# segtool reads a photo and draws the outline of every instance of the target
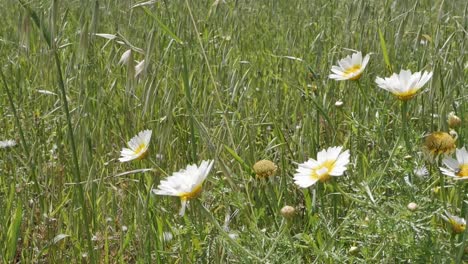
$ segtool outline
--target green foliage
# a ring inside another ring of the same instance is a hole
[[[428,162],[421,151],[422,136],[433,131],[448,131],[446,115],[453,111],[463,120],[458,132],[457,147],[466,146],[468,127],[466,40],[466,4],[461,0],[447,1],[304,1],[195,1],[181,0],[148,2],[83,0],[79,1],[6,1],[1,4],[0,51],[2,79],[0,85],[0,140],[15,139],[19,147],[0,149],[0,257],[4,263],[318,263],[461,263],[468,260],[465,251],[467,234],[454,234],[441,216],[447,211],[457,216],[467,216],[467,182],[449,180],[439,172],[440,161]],[[192,163],[208,159],[216,159],[200,198],[190,201],[185,217],[178,217],[179,198],[154,195],[151,191],[166,177]],[[345,175],[306,189],[297,188],[292,178],[298,165],[328,146],[343,146],[351,151],[351,162]],[[402,106],[391,94],[377,87],[374,78],[387,76],[402,69],[433,71],[434,75],[422,92]],[[360,80],[340,82],[328,79],[331,67],[354,50],[373,55]],[[151,129],[153,133],[148,159],[126,163],[118,163],[119,152],[129,139],[143,129]],[[250,166],[263,159],[274,161],[278,167],[275,177],[257,180]],[[279,212],[284,205],[294,206],[297,214],[292,219],[284,219]],[[413,171],[422,166],[428,167],[429,175],[420,177]],[[131,50],[130,62],[117,63],[126,50]],[[418,210],[410,211],[406,205],[412,201],[418,204]],[[134,68],[144,60],[139,71]]]

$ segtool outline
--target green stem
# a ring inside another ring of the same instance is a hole
[[[197,154],[196,156],[197,148],[197,144],[195,134],[194,121],[193,106],[192,99],[191,88],[189,80],[189,75],[187,63],[186,59],[186,55],[185,46],[182,53],[183,55],[183,71],[184,89],[186,94],[186,98],[187,108],[189,113],[190,119],[190,128],[191,138],[192,154],[191,152],[192,158],[192,162],[196,163],[197,161]]]
[[[355,81],[357,82],[360,93],[362,97],[362,98],[366,99],[364,101],[368,103],[371,103],[367,95],[364,91],[362,86],[360,80]]]
[[[81,183],[81,176],[76,148],[75,144],[71,119],[62,72],[60,60],[57,52],[55,43],[51,41],[50,34],[36,13],[30,7],[20,0],[19,0],[20,4],[27,12],[42,33],[44,38],[52,52],[54,57],[57,70],[58,85],[60,90],[63,107],[66,117],[68,131],[68,135],[71,148],[73,167],[73,172],[75,183]],[[84,223],[84,227],[91,263],[96,263],[91,239],[90,224],[88,216],[88,209],[85,202],[85,197],[83,187],[81,184],[77,184],[78,192],[78,198]]]
[[[30,152],[29,147],[25,139],[24,133],[20,122],[16,108],[14,104],[13,99],[1,67],[0,68],[0,74],[4,85],[3,86],[6,92],[8,99],[15,121],[15,123],[20,135],[21,143],[24,152],[28,160],[30,159]],[[35,190],[39,196],[40,205],[43,210],[43,200],[41,194],[41,189],[37,178],[35,164],[34,159],[28,162],[30,169],[31,175],[34,182]]]
[[[407,119],[407,101],[402,101],[401,104],[402,126],[403,124],[403,135],[405,143],[406,148],[409,155],[412,152],[411,147],[409,140],[408,134],[409,132],[409,125],[410,125]]]
[[[463,258],[465,250],[466,242],[468,238],[468,229],[465,229],[465,230],[461,236],[461,241],[458,252],[456,258],[456,264],[459,264],[464,263]],[[464,215],[465,221],[468,221],[468,204],[464,201],[464,197],[468,194],[468,184],[464,183],[464,191],[461,192],[462,210],[462,215],[464,212]]]
[[[81,182],[81,176],[77,153],[75,143],[72,124],[66,93],[65,86],[63,80],[63,76],[61,70],[61,65],[60,60],[57,53],[55,49],[52,50],[54,56],[57,69],[57,74],[59,86],[61,92],[61,96],[67,123],[69,142],[70,142],[73,165],[74,166],[73,173],[75,180],[77,183]],[[78,196],[80,205],[82,208],[82,215],[84,222],[84,229],[85,229],[89,252],[91,260],[91,263],[96,263],[94,256],[94,252],[92,243],[91,239],[90,226],[88,215],[88,209],[85,200],[83,186],[80,184],[77,185],[78,191]]]
[[[196,202],[205,214],[209,218],[216,228],[220,233],[228,242],[232,244],[251,257],[260,263],[263,263],[262,259],[257,256],[245,248],[240,245],[236,240],[231,238],[226,232],[219,224],[212,214],[210,213],[208,209],[207,209],[198,201],[196,201]]]

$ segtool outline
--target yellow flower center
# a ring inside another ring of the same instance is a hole
[[[434,132],[425,138],[424,146],[426,151],[428,151],[433,157],[437,156],[441,154],[450,154],[454,152],[456,148],[455,139],[449,134],[445,132]]]
[[[464,232],[466,227],[466,225],[462,222],[457,221],[456,219],[450,218],[449,221],[451,225],[454,232],[455,233],[459,234]]]
[[[333,170],[335,162],[334,160],[329,160],[327,161],[326,161],[319,167],[313,170],[310,176],[311,178],[315,180],[319,180],[320,182],[324,182],[328,181],[331,177],[329,174],[329,172]]]
[[[345,76],[347,77],[354,74],[355,73],[361,70],[361,65],[359,64],[355,64],[357,65],[354,65],[349,68],[347,68],[344,72]],[[362,73],[359,74],[350,78],[350,80],[356,80],[360,78],[362,74]]]
[[[146,148],[146,151],[142,152],[145,148],[147,146],[143,143],[141,144],[134,150],[135,154],[139,155],[138,159],[143,159],[147,157],[148,156],[148,152]],[[141,152],[143,153],[140,153]]]
[[[457,173],[456,172],[456,176],[461,177],[468,177],[468,164],[462,164],[459,169]]]
[[[190,192],[184,193],[179,197],[183,200],[188,200],[192,199],[196,197],[201,193],[202,189],[202,184],[201,184],[197,186]]]
[[[413,88],[405,92],[397,93],[395,94],[398,99],[403,101],[407,101],[414,97],[419,89]]]

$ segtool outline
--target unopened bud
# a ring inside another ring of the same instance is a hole
[[[354,254],[358,252],[359,250],[359,248],[355,246],[351,246],[353,247],[350,247],[349,252],[350,254]]]
[[[408,210],[413,211],[417,210],[418,209],[418,205],[416,203],[412,202],[407,205]]]
[[[447,121],[450,128],[455,128],[461,125],[461,119],[457,116],[456,116],[454,112],[450,112],[448,115],[448,117]]]
[[[283,217],[288,218],[292,218],[294,216],[295,212],[295,208],[291,206],[289,206],[287,205],[282,208],[280,212]]]
[[[272,161],[266,160],[260,160],[254,164],[253,169],[257,176],[257,177],[262,178],[267,178],[274,175],[275,174],[277,170],[277,166]]]

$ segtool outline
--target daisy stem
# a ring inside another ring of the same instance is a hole
[[[411,149],[409,140],[408,136],[409,130],[409,123],[407,119],[407,101],[402,101],[401,104],[402,123],[403,127],[403,135],[405,143],[406,148],[409,155],[411,153]]]
[[[360,80],[355,81],[357,82],[360,93],[363,99],[364,97],[365,101],[365,102],[370,103],[369,99],[368,99],[367,95],[364,91],[362,86]]]

